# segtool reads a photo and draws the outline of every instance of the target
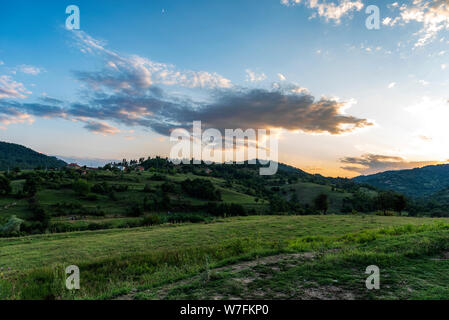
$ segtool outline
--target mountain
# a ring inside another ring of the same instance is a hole
[[[37,152],[21,145],[10,143],[4,142],[0,142],[0,170],[5,171],[3,170],[13,169],[17,167],[21,169],[31,169],[39,167],[56,168],[62,167],[66,165],[65,162],[54,157],[50,157],[46,155]]]
[[[383,189],[393,190],[404,194],[411,197],[423,197],[428,196],[449,187],[449,165],[445,164],[441,165],[433,165],[420,168],[394,171],[388,171],[370,175],[353,178],[354,181],[371,185]]]
[[[93,168],[102,167],[109,163],[117,162],[121,161],[116,159],[115,160],[111,159],[91,158],[71,157],[62,156],[56,155],[55,157],[68,163],[76,163],[81,166],[85,166]]]

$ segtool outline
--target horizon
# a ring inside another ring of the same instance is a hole
[[[170,132],[177,128],[188,128],[193,121],[200,120],[209,128],[225,129],[248,128],[274,130],[279,138],[279,161],[312,174],[334,177],[352,177],[393,170],[409,169],[447,163],[445,120],[449,114],[447,90],[449,16],[446,4],[438,1],[376,1],[353,0],[335,1],[264,0],[256,2],[152,2],[76,1],[80,12],[80,30],[67,30],[67,3],[42,3],[30,12],[31,1],[17,1],[5,4],[0,17],[4,26],[0,32],[0,139],[23,145],[44,154],[85,160],[138,159],[141,155],[170,157]],[[367,8],[374,3],[379,9],[379,29],[367,29]]]
[[[49,154],[42,153],[34,149],[30,148],[32,150],[50,157],[54,157],[67,163],[68,164],[74,163],[81,166],[85,166],[93,168],[98,167],[103,167],[108,164],[116,163],[120,163],[125,159],[129,161],[133,160],[137,160],[141,158],[145,159],[158,157],[166,159],[170,161],[174,159],[160,155],[150,156],[142,156],[135,158],[108,159],[95,158],[91,158],[72,156],[64,156]],[[371,174],[361,174],[350,178],[350,179],[358,177],[379,174],[387,172],[392,172],[397,171],[419,169],[431,166],[449,165],[449,163],[443,163],[432,164],[428,164],[411,168],[401,169],[394,169],[381,171]],[[280,164],[292,167],[303,171],[309,174],[316,175],[316,174],[320,175],[322,174],[309,172],[300,167],[295,166],[290,164],[277,161]],[[334,176],[334,177],[322,175],[323,177],[328,178],[347,178],[349,177]],[[212,163],[212,165],[226,165],[226,163],[222,162],[220,163]],[[15,144],[14,142],[4,141],[0,141],[1,142]],[[193,161],[193,158],[188,161]],[[258,161],[257,157],[255,160]],[[30,147],[24,146],[28,148]]]

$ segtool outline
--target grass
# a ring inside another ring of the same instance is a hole
[[[329,205],[329,212],[334,213],[340,212],[342,204],[343,199],[348,197],[352,197],[353,194],[339,191],[333,191],[331,186],[327,185],[322,185],[313,183],[305,182],[300,182],[294,184],[282,186],[281,190],[286,192],[286,196],[290,198],[292,194],[296,193],[299,202],[303,204],[303,205],[308,204],[313,206],[315,198],[320,194],[324,194],[328,195]]]
[[[324,216],[256,216],[219,219],[212,223],[197,224],[165,225],[144,228],[120,229],[40,235],[0,239],[0,268],[9,269],[0,281],[0,297],[11,299],[73,299],[111,298],[127,293],[135,287],[140,292],[151,291],[181,279],[192,277],[212,268],[228,265],[240,260],[249,260],[272,254],[311,251],[319,252],[339,247],[339,252],[326,254],[318,260],[275,274],[274,283],[260,281],[261,288],[278,288],[283,294],[272,292],[274,298],[287,295],[299,281],[308,281],[310,286],[340,284],[356,289],[364,275],[359,272],[363,266],[378,263],[385,272],[395,273],[396,268],[406,268],[408,260],[426,265],[429,279],[435,279],[440,270],[433,272],[431,267],[436,261],[429,262],[428,256],[437,254],[449,247],[449,232],[445,223],[449,223],[449,219],[367,216],[328,215]],[[72,264],[79,265],[81,272],[81,290],[73,293],[64,288],[64,268]],[[390,284],[391,289],[383,297],[401,297],[399,274]],[[213,278],[205,286],[204,281],[191,288],[200,298],[203,292],[214,291],[208,286],[214,286]],[[247,288],[231,287],[229,295],[247,294]],[[430,292],[416,289],[414,297],[429,296]],[[167,297],[183,297],[182,291]],[[436,292],[447,293],[441,287],[435,286]],[[217,285],[218,290],[230,289],[225,285]],[[412,284],[420,287],[418,279]],[[142,299],[153,296],[141,295]],[[443,270],[448,265],[442,263]]]

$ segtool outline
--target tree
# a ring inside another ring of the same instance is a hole
[[[323,214],[327,214],[326,213],[328,209],[328,196],[325,194],[319,194],[315,199],[314,201],[315,207],[317,210],[322,211]]]
[[[78,195],[82,196],[86,196],[90,191],[90,186],[86,180],[81,179],[77,179],[74,183],[73,185],[73,189]]]
[[[10,194],[12,190],[11,186],[10,181],[9,179],[3,176],[0,176],[0,195],[6,195]]]
[[[377,197],[376,200],[378,208],[383,211],[384,214],[386,214],[386,211],[393,208],[393,196],[391,192],[380,192]]]
[[[29,176],[26,180],[24,185],[23,188],[23,193],[31,197],[35,196],[39,188],[40,181],[39,180],[36,176]]]
[[[404,195],[400,194],[396,194],[394,197],[393,206],[395,211],[397,211],[400,215],[404,209],[405,209],[407,205],[407,201]]]

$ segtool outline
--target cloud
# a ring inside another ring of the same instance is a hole
[[[87,53],[100,56],[109,63],[102,70],[93,72],[75,71],[75,75],[85,88],[79,100],[72,103],[44,96],[39,98],[39,102],[27,103],[20,103],[16,101],[0,101],[0,108],[7,108],[36,117],[57,118],[82,122],[88,131],[103,134],[115,134],[121,132],[109,123],[152,130],[166,136],[174,129],[179,128],[189,129],[194,121],[201,121],[205,127],[220,129],[267,129],[274,128],[311,133],[324,133],[338,135],[373,125],[369,120],[346,114],[345,110],[352,104],[329,98],[315,99],[308,90],[297,85],[286,82],[282,75],[280,83],[275,83],[271,89],[259,89],[217,85],[216,81],[222,78],[209,78],[210,73],[178,72],[164,64],[159,64],[138,56],[124,57],[105,48],[105,42],[99,41],[82,32],[74,34],[80,43],[76,45]],[[188,95],[189,90],[178,91],[179,86],[196,87],[202,88],[201,96],[195,89],[195,99]],[[167,84],[167,80],[171,84],[177,84],[176,91],[172,92],[170,86],[162,87],[156,83]],[[171,79],[170,69],[176,74]]]
[[[283,74],[279,73],[277,74],[279,79],[281,80],[279,81],[286,81],[286,78]]]
[[[14,108],[8,108],[10,107],[2,108],[4,107],[0,108],[0,129],[5,130],[8,125],[20,123],[28,123],[30,124],[34,122],[34,120],[31,116],[31,115],[17,110]]]
[[[111,134],[118,132],[89,121],[110,121],[129,126],[138,126],[151,129],[163,135],[169,135],[171,130],[178,128],[189,128],[193,121],[201,121],[205,127],[221,129],[280,128],[293,131],[298,130],[309,133],[327,133],[335,135],[351,132],[357,129],[373,125],[368,120],[355,117],[344,113],[347,103],[325,98],[317,100],[309,94],[303,93],[294,93],[283,88],[271,89],[256,89],[224,90],[214,93],[212,101],[207,103],[173,97],[164,93],[140,95],[131,95],[124,93],[93,95],[87,103],[78,103],[70,104],[65,107],[47,104],[35,104],[3,103],[0,107],[5,106],[40,117],[56,117],[86,122],[86,130]]]
[[[356,172],[360,174],[367,175],[376,173],[384,171],[393,170],[409,169],[431,165],[439,164],[442,162],[436,161],[406,161],[404,158],[396,156],[381,155],[375,154],[365,154],[359,157],[347,157],[340,159],[340,162],[347,165],[340,167],[343,169]]]
[[[393,26],[397,24],[400,20],[400,17],[398,17],[394,18],[394,19],[390,17],[387,17],[382,20],[382,24],[388,26]]]
[[[45,72],[45,69],[36,67],[35,66],[27,65],[22,65],[18,67],[18,70],[23,73],[34,75],[37,75],[43,72]]]
[[[11,98],[25,98],[27,93],[28,94],[32,94],[25,87],[22,83],[14,81],[9,76],[3,75],[4,76],[0,76],[0,99]]]
[[[96,133],[104,135],[113,135],[119,133],[120,131],[119,129],[112,126],[104,122],[101,122],[89,121],[85,124],[84,128],[94,133]]]
[[[86,83],[95,90],[106,89],[117,91],[123,91],[134,94],[139,93],[153,85],[157,84],[170,85],[177,85],[189,88],[227,88],[231,87],[231,81],[216,73],[212,73],[203,71],[178,70],[172,65],[152,61],[152,60],[137,55],[125,56],[111,50],[105,48],[106,43],[93,38],[89,35],[82,31],[71,31],[76,41],[76,43],[82,52],[99,56],[104,60],[105,66],[103,70],[91,72],[81,72],[79,71],[74,73],[77,79]]]
[[[396,82],[391,82],[388,86],[389,89],[394,88],[396,86]]]
[[[249,69],[247,69],[245,70],[246,74],[246,81],[251,82],[256,82],[265,80],[268,77],[263,73],[258,74]]]
[[[399,9],[399,13],[395,18],[387,17],[383,19],[382,24],[389,26],[394,26],[398,24],[404,25],[412,22],[421,24],[421,29],[416,33],[419,37],[415,44],[415,47],[420,47],[425,45],[434,40],[440,31],[449,30],[449,5],[447,0],[415,0],[408,4],[403,4],[400,6],[394,6]]]
[[[324,17],[326,21],[332,20],[339,25],[343,16],[347,15],[353,11],[360,11],[364,6],[361,0],[340,0],[336,2],[327,2],[324,0],[281,0],[281,4],[288,6],[304,3],[308,8],[316,10],[316,12],[320,17]]]

